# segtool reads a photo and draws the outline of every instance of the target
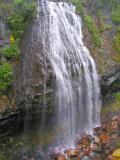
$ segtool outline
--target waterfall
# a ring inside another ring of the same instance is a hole
[[[39,3],[37,21],[39,22],[38,29],[37,41],[42,45],[42,49],[39,52],[39,54],[43,53],[46,58],[44,59],[48,59],[52,67],[56,80],[56,109],[55,116],[57,117],[57,121],[54,122],[59,129],[59,136],[65,143],[70,145],[73,144],[74,139],[77,134],[82,130],[92,134],[92,130],[95,126],[100,124],[100,108],[101,104],[100,97],[100,92],[98,80],[98,75],[97,75],[95,63],[90,54],[88,50],[83,43],[82,26],[81,18],[75,14],[75,8],[72,4],[68,4],[63,2],[48,2],[44,1],[46,2]]]

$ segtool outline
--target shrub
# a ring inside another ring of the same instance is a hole
[[[1,64],[0,67],[0,92],[4,92],[7,91],[7,90],[11,85],[13,81],[13,74],[11,65],[8,63],[3,63],[5,64]]]
[[[14,58],[18,58],[20,52],[19,48],[17,44],[11,44],[13,45],[8,46],[10,45],[6,45],[2,50],[3,55],[7,58],[9,59]]]
[[[83,16],[84,12],[84,8],[80,0],[69,0],[74,6],[75,4],[76,10],[76,11],[78,14],[82,14]]]
[[[92,40],[95,46],[96,47],[100,47],[101,45],[101,41],[100,37],[99,32],[92,17],[88,15],[87,16],[86,15],[84,19],[85,21],[89,31],[91,34]]]
[[[14,7],[13,6],[13,11],[9,16],[8,18],[7,16],[7,23],[9,26],[13,35],[16,38],[14,39],[20,40],[22,38],[23,34],[31,21],[31,19],[35,16],[36,12],[36,1],[34,0],[31,2],[26,1],[28,0],[15,0],[13,5]]]
[[[12,33],[16,40],[17,38],[19,40],[23,34],[24,33],[25,25],[23,16],[17,13],[16,13],[12,15],[8,18],[8,23],[12,32]]]

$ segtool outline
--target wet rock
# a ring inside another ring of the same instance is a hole
[[[117,131],[111,131],[109,137],[110,135],[110,139],[116,139],[118,135]]]
[[[78,140],[78,142],[76,142],[76,147],[72,149],[70,148],[66,149],[66,150],[64,153],[67,158],[67,160],[98,160],[103,159],[108,160],[120,160],[120,153],[119,149],[115,151],[116,147],[116,143],[118,139],[119,141],[118,131],[118,127],[117,130],[114,130],[114,128],[110,128],[108,131],[106,127],[108,124],[108,122],[104,122],[100,127],[94,128],[94,135],[93,137],[85,133],[80,137],[78,134],[76,140]],[[118,120],[120,119],[120,115],[118,114],[117,114],[109,121],[109,125],[112,124],[112,120]],[[62,150],[63,152],[62,145],[59,149],[59,153],[57,155],[61,153],[62,154],[63,154]],[[118,126],[120,123],[120,121],[118,121]],[[86,144],[88,145],[85,145],[87,141],[88,142],[90,142]],[[57,160],[59,159],[55,159],[53,160]],[[61,152],[60,150],[61,148]]]
[[[54,160],[67,160],[64,154],[59,152],[53,155]]]
[[[81,159],[84,160],[90,160],[90,158],[91,157],[85,156]]]
[[[77,149],[67,149],[66,152],[67,156],[71,158],[76,157],[79,155],[79,150]]]
[[[0,40],[0,47],[3,47],[4,45],[4,44],[3,40]]]
[[[3,142],[6,137],[11,135],[17,132],[21,129],[22,129],[23,124],[24,120],[24,119],[21,115],[20,117],[21,112],[20,114],[21,111],[19,110],[15,110],[10,112],[5,112],[7,113],[3,115],[2,113],[0,116],[0,143],[2,140]]]
[[[101,79],[101,92],[103,97],[104,97],[109,94],[116,92],[120,90],[120,66],[116,66],[113,70],[112,72],[111,70],[111,72],[107,74],[102,76]]]
[[[99,144],[94,142],[91,144],[91,151],[94,152],[99,151]]]

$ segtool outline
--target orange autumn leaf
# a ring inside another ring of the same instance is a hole
[[[59,160],[66,160],[65,156],[63,154],[59,154],[57,158]]]
[[[109,137],[107,133],[102,133],[100,136],[100,142],[103,143],[107,143],[109,139]]]

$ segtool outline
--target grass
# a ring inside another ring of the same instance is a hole
[[[101,46],[101,40],[100,35],[95,23],[93,18],[89,15],[86,15],[84,19],[89,31],[91,34],[92,41],[95,47],[96,47],[100,48]]]

